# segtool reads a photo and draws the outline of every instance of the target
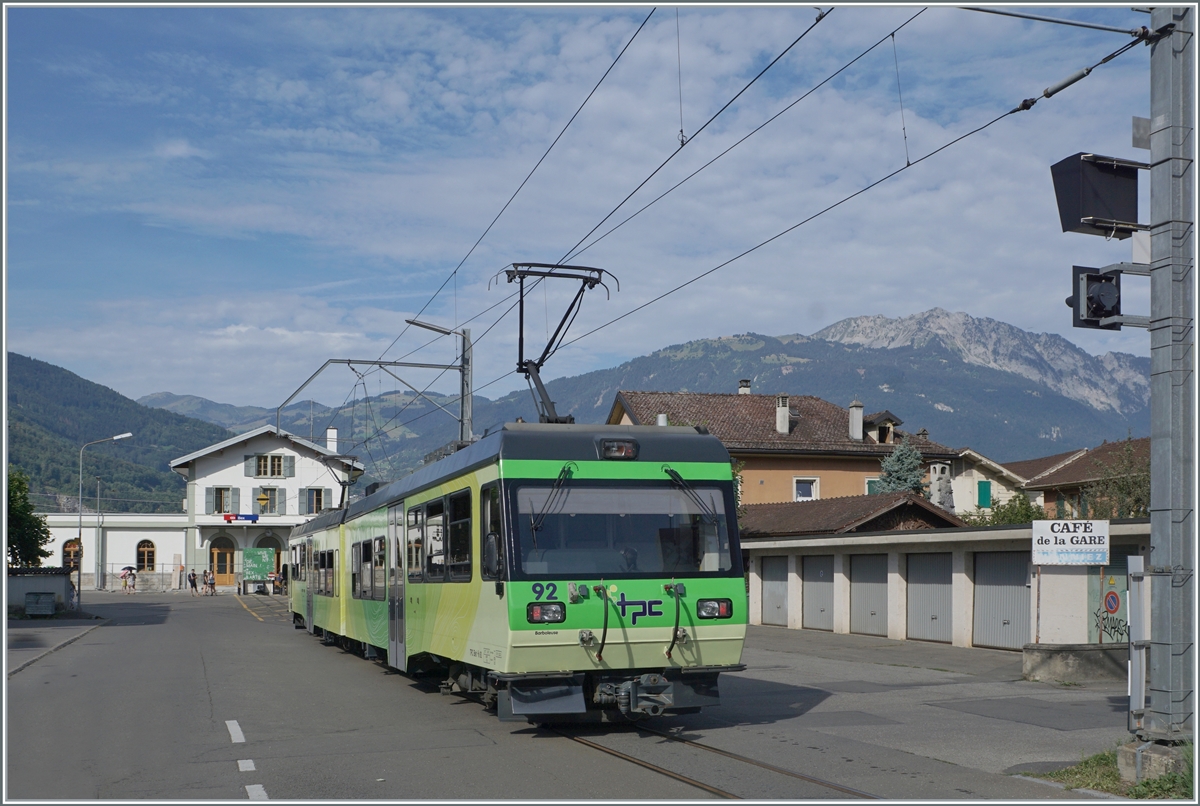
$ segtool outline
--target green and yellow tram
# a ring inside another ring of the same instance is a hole
[[[718,702],[718,674],[740,669],[747,611],[729,454],[717,439],[694,428],[513,423],[341,510],[324,513],[292,532],[289,594],[296,626],[357,647],[408,674],[445,672],[443,688],[476,695],[502,719],[538,722],[638,718],[668,713],[691,713]]]

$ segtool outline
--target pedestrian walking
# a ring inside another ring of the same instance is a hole
[[[209,578],[209,571],[204,568],[202,576],[202,594],[208,596]]]
[[[197,585],[197,578],[193,569],[188,575],[187,579],[191,594],[192,597],[198,596]]]
[[[132,594],[136,592],[136,572],[130,572],[128,578],[128,583],[127,594]]]
[[[215,572],[210,572],[209,577],[209,595],[213,596],[217,595],[215,577]]]

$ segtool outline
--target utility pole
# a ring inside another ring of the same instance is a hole
[[[1191,739],[1194,732],[1194,560],[1196,525],[1194,517],[1195,453],[1194,349],[1195,169],[1195,9],[1186,7],[1153,8],[1151,28],[1157,33],[1174,24],[1170,33],[1151,44],[1151,113],[1150,124],[1151,178],[1151,380],[1151,551],[1146,563],[1151,583],[1150,696],[1142,726],[1143,738],[1173,741]]]
[[[473,415],[472,398],[473,393],[472,380],[472,343],[469,329],[464,328],[459,331],[462,342],[462,351],[459,362],[460,368],[460,428],[459,441],[467,443],[471,442],[473,426],[472,419]]]

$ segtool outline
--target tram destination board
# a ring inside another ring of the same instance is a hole
[[[1109,520],[1037,520],[1032,523],[1032,564],[1040,565],[1109,565],[1110,555]]]

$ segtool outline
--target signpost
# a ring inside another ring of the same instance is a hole
[[[256,582],[268,582],[275,569],[275,550],[270,548],[248,548],[242,550],[243,558],[243,590],[248,591],[247,583]]]
[[[1109,565],[1110,556],[1109,520],[1084,521],[1072,520],[1035,520],[1032,524],[1032,563],[1037,566],[1037,593],[1035,643],[1040,643],[1041,565]],[[1120,605],[1119,598],[1108,612],[1116,612]],[[1110,605],[1106,598],[1105,606]]]

